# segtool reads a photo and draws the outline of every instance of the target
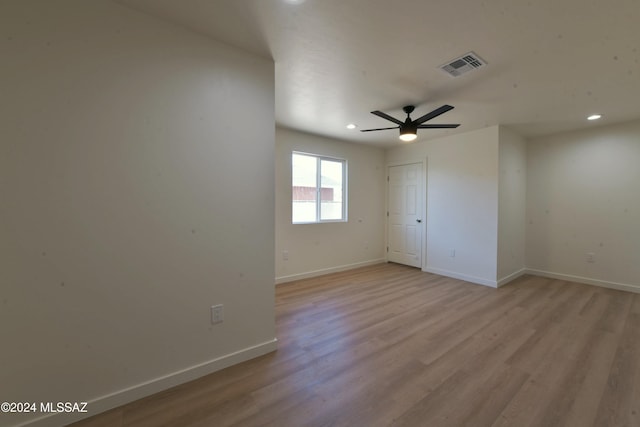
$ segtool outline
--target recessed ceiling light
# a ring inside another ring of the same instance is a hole
[[[355,129],[357,126],[355,124],[351,123],[347,125],[346,128],[349,129]]]
[[[587,119],[591,121],[600,119],[602,116],[599,114],[595,114],[588,116]]]

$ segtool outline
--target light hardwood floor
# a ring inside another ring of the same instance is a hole
[[[77,427],[238,426],[421,426],[564,426],[640,426],[640,295],[526,275],[498,290],[426,273],[401,265],[383,264],[277,286],[276,293],[277,331],[279,350],[73,425]]]

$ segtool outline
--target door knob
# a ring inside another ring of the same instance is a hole
[[[417,219],[416,222],[420,223],[423,221],[421,219]]]

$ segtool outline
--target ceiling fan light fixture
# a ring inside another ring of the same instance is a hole
[[[367,129],[361,129],[360,132],[369,132],[395,129],[399,129],[400,133],[399,139],[406,142],[413,142],[417,137],[417,133],[418,129],[448,129],[457,128],[460,124],[424,124],[424,123],[449,111],[455,107],[448,105],[444,105],[414,120],[411,119],[410,115],[414,110],[415,106],[409,105],[402,108],[407,115],[407,117],[404,122],[381,111],[372,111],[371,113],[379,117],[392,122],[398,126],[381,128]]]
[[[416,131],[412,130],[408,130],[403,132],[405,133],[401,133],[399,138],[403,141],[408,142],[414,141],[417,137]]]

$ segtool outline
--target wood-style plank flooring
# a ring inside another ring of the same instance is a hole
[[[397,264],[383,264],[281,285],[276,288],[277,334],[280,343],[277,351],[80,422],[74,427],[116,427],[333,426],[506,426],[515,427],[538,426],[640,426],[640,295],[540,277],[524,276],[498,290],[426,273]]]

